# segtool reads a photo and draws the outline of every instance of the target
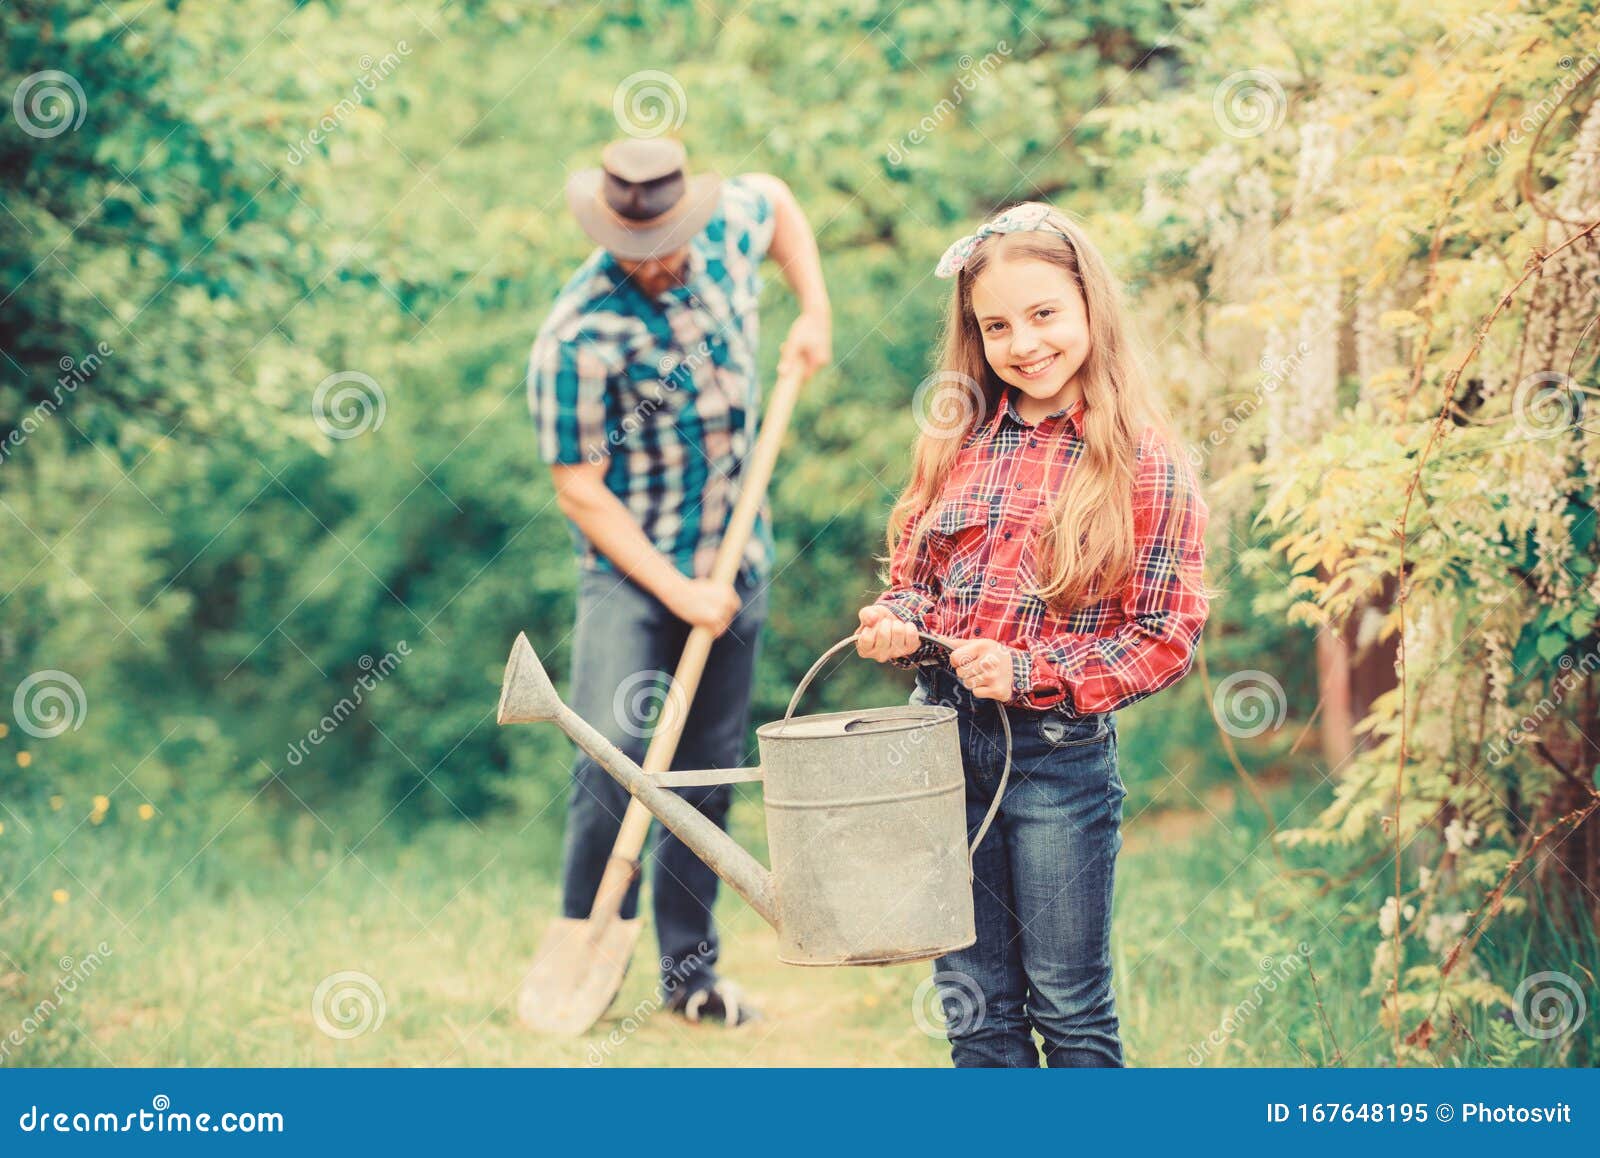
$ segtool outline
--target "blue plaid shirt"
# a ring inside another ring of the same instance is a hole
[[[604,463],[606,487],[629,509],[653,544],[687,576],[707,578],[740,490],[740,475],[755,438],[760,394],[757,374],[759,265],[770,244],[775,222],[769,198],[741,177],[724,182],[717,212],[691,243],[684,283],[651,298],[629,280],[609,252],[597,249],[562,289],[531,350],[528,385],[542,459],[551,464]],[[756,581],[770,573],[773,551],[769,512],[764,502],[740,571]],[[573,523],[572,536],[585,570],[615,571]]]

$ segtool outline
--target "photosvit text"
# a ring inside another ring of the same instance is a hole
[[[1399,1124],[1436,1122],[1446,1124],[1458,1121],[1463,1124],[1533,1124],[1537,1123],[1570,1124],[1572,1120],[1570,1104],[1564,1102],[1545,1106],[1491,1105],[1480,1102],[1452,1103],[1303,1103],[1292,1105],[1270,1101],[1266,1106],[1266,1120],[1273,1124],[1325,1124],[1344,1123]]]

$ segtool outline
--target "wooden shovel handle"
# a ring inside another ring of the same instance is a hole
[[[793,369],[781,374],[765,406],[759,438],[741,475],[741,490],[715,559],[710,579],[725,584],[735,583],[803,382],[799,373]],[[648,776],[669,770],[715,637],[709,628],[697,627],[691,631],[676,670],[642,766]],[[620,912],[622,901],[638,870],[638,860],[650,827],[651,813],[635,799],[631,799],[591,910],[591,920]]]

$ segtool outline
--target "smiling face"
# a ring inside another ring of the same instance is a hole
[[[1028,256],[1011,260],[999,255],[974,279],[970,299],[988,363],[1000,379],[1023,393],[1017,404],[1022,417],[1031,422],[1072,404],[1083,392],[1075,377],[1090,351],[1089,324],[1085,301],[1068,271],[1057,264]]]
[[[660,257],[642,260],[632,260],[617,258],[617,263],[627,276],[647,295],[653,297],[680,283],[689,257],[689,248],[685,246],[674,252]]]

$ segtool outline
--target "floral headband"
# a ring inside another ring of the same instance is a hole
[[[963,268],[977,245],[987,237],[998,234],[1034,231],[1050,231],[1070,240],[1067,234],[1050,220],[1053,210],[1050,206],[1034,202],[1015,206],[985,223],[974,233],[958,240],[948,247],[934,271],[937,277],[946,279],[956,276]]]

